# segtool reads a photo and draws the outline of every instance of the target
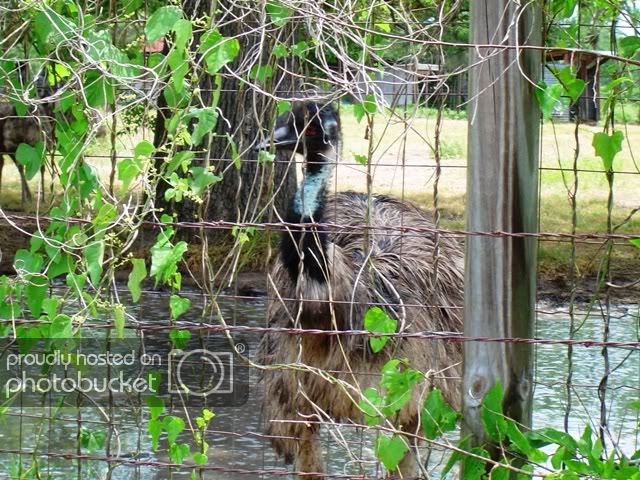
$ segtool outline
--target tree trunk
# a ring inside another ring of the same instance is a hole
[[[258,153],[252,150],[252,145],[262,130],[270,126],[275,113],[275,101],[240,82],[230,71],[246,77],[246,72],[239,72],[239,65],[270,63],[270,51],[262,51],[260,61],[251,60],[261,48],[260,20],[253,11],[255,4],[246,4],[247,11],[242,11],[242,4],[225,1],[218,2],[218,12],[222,12],[216,22],[223,37],[238,37],[242,46],[236,60],[221,70],[221,92],[217,106],[220,115],[210,149],[204,155],[202,161],[215,167],[215,173],[223,179],[214,185],[203,207],[187,199],[164,206],[177,214],[180,221],[223,220],[233,222],[260,222],[272,219],[273,210],[283,215],[296,187],[296,171],[287,153],[278,153],[273,163],[258,163]],[[188,17],[200,17],[217,13],[211,11],[211,0],[184,0],[184,10]],[[210,75],[202,73],[200,84],[202,100],[205,105],[212,105],[215,82]],[[292,83],[281,74],[276,74],[269,85],[261,85],[268,93],[277,89],[277,95],[289,93],[286,87]],[[234,166],[231,143],[228,136],[232,138],[241,160],[239,170]],[[192,240],[197,232],[193,229],[185,229],[179,236]],[[167,185],[158,188],[157,200],[162,205]],[[229,229],[206,232],[216,237],[229,234]],[[156,126],[156,139],[164,128],[163,116],[159,114],[158,119],[162,126]],[[254,28],[256,33],[244,34]],[[192,45],[200,43],[196,38]]]
[[[471,50],[471,66],[469,88],[469,148],[467,230],[486,232],[532,233],[537,231],[538,174],[540,114],[535,95],[535,85],[540,78],[542,57],[539,50],[512,48],[521,45],[537,46],[541,44],[542,3],[532,2],[523,7],[511,0],[478,0],[471,3],[471,45],[504,44],[506,48],[480,48]],[[466,243],[465,308],[465,335],[471,337],[532,338],[535,312],[537,239],[510,236],[470,235]],[[530,425],[532,392],[532,346],[524,344],[469,342],[465,344],[463,391],[464,435],[471,434],[473,446],[487,442],[480,415],[480,406],[487,392],[499,381],[505,393],[503,408],[506,415],[526,426]]]

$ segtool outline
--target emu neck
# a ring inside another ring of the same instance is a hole
[[[295,285],[298,281],[302,266],[302,273],[321,284],[327,283],[327,279],[329,275],[326,259],[327,242],[326,233],[322,227],[291,227],[283,233],[280,246],[281,259],[288,272],[290,279]],[[335,154],[334,148],[324,152],[307,154],[307,165],[305,177],[300,189],[296,192],[287,217],[287,222],[293,224],[322,223],[327,186],[333,167],[333,160],[331,153]]]
[[[321,153],[309,153],[307,156],[307,170],[301,188],[296,192],[293,202],[293,213],[298,216],[298,220],[306,223],[314,221],[319,223],[326,194],[326,189],[332,172],[333,166],[329,161],[328,157]]]

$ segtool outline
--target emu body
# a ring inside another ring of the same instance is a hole
[[[365,314],[372,305],[381,305],[404,333],[429,331],[448,332],[462,330],[463,280],[464,265],[462,250],[455,241],[442,237],[438,241],[438,259],[436,263],[436,240],[430,233],[402,233],[402,227],[434,228],[431,216],[415,206],[384,196],[369,197],[362,193],[346,192],[326,197],[326,173],[331,167],[330,157],[338,152],[339,132],[331,134],[331,115],[338,117],[331,107],[297,106],[297,110],[278,123],[288,122],[299,140],[295,151],[306,150],[307,170],[301,190],[294,198],[287,220],[298,224],[282,234],[279,259],[273,269],[268,309],[268,326],[332,330],[362,330]],[[442,389],[445,397],[454,407],[459,407],[460,344],[415,338],[399,338],[389,341],[381,352],[372,353],[366,337],[308,334],[296,335],[268,333],[262,339],[257,354],[258,362],[268,367],[263,374],[264,393],[263,408],[267,433],[276,452],[297,471],[322,473],[323,466],[319,436],[320,422],[352,420],[361,424],[364,418],[358,406],[365,388],[379,386],[381,368],[392,358],[407,358],[411,367],[427,374],[427,378],[400,412],[397,421],[405,433],[420,434],[419,416],[424,396],[432,385]],[[396,472],[405,477],[415,474],[415,457],[409,452]],[[337,230],[305,227],[310,222],[338,225]],[[325,179],[325,185],[318,185],[318,175]],[[280,365],[294,365],[294,368],[276,368]],[[300,126],[300,115],[307,123]],[[285,125],[279,125],[280,137]],[[295,145],[288,141],[280,145]]]
[[[50,148],[53,143],[54,124],[52,109],[47,106],[41,106],[33,113],[28,113],[24,116],[19,116],[13,104],[5,100],[0,100],[0,189],[2,184],[2,172],[4,165],[4,155],[9,155],[18,168],[21,181],[21,195],[22,203],[30,202],[32,198],[23,167],[16,159],[16,152],[19,145],[23,143],[34,147],[38,142],[44,142],[46,148]]]

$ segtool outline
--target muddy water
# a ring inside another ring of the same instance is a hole
[[[126,461],[138,459],[143,465],[113,464],[110,471],[104,462],[84,460],[81,465],[57,456],[39,456],[39,470],[55,479],[83,478],[146,479],[190,478],[189,469],[177,470],[154,465],[144,465],[144,461],[155,462],[169,462],[165,439],[161,438],[159,451],[153,451],[149,435],[146,431],[149,410],[118,407],[110,414],[115,428],[110,443],[110,455]],[[209,465],[221,470],[204,472],[203,477],[209,479],[243,480],[257,478],[288,478],[280,476],[245,474],[246,470],[280,470],[284,468],[261,437],[260,393],[255,384],[258,377],[252,374],[249,399],[242,407],[220,407],[215,409],[216,416],[210,423],[207,437]],[[57,454],[75,454],[79,427],[94,431],[105,431],[104,422],[109,410],[83,405],[79,415],[77,409],[37,408],[24,408],[14,405],[0,421],[0,449],[30,451],[39,440],[39,451]],[[627,406],[628,401],[640,398],[640,350],[614,348],[609,350],[611,370],[606,402],[612,436],[628,454],[638,449],[637,418]],[[563,429],[566,400],[567,347],[560,345],[537,345],[536,350],[536,385],[534,395],[534,427],[548,426]],[[592,423],[599,417],[600,407],[597,388],[604,372],[602,348],[576,346],[573,353],[572,411],[567,421],[572,434],[580,434],[587,423]],[[381,473],[375,463],[372,448],[374,436],[344,426],[325,435],[323,443],[331,472],[356,474],[362,471],[372,475]],[[218,304],[225,321],[232,325],[264,326],[265,302],[260,298],[238,300],[220,297]],[[613,312],[611,323],[611,341],[638,340],[638,318],[632,307],[618,306]],[[167,321],[167,295],[152,293],[143,298],[144,307],[132,306],[130,310],[142,323],[156,324]],[[537,336],[541,338],[568,338],[569,325],[566,313],[540,314],[537,325]],[[0,453],[0,469],[4,474],[18,473],[22,458],[22,471],[35,463],[31,456]],[[581,323],[576,339],[602,339],[602,318],[594,313]],[[200,296],[192,295],[193,307],[181,321],[193,322],[198,320],[202,306]],[[146,334],[145,344],[152,352],[155,345],[166,344],[166,332]],[[442,455],[435,452],[429,456],[429,469],[436,479],[443,462]],[[259,338],[258,334],[244,335],[248,356],[253,353]],[[184,433],[178,440],[193,445],[191,437]],[[91,452],[98,457],[104,457],[104,449]],[[190,412],[192,418],[199,414],[195,409]],[[185,417],[179,410],[175,414]]]

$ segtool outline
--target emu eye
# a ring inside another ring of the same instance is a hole
[[[308,125],[305,131],[305,135],[310,136],[314,136],[318,135],[318,131],[317,128],[313,125]]]

